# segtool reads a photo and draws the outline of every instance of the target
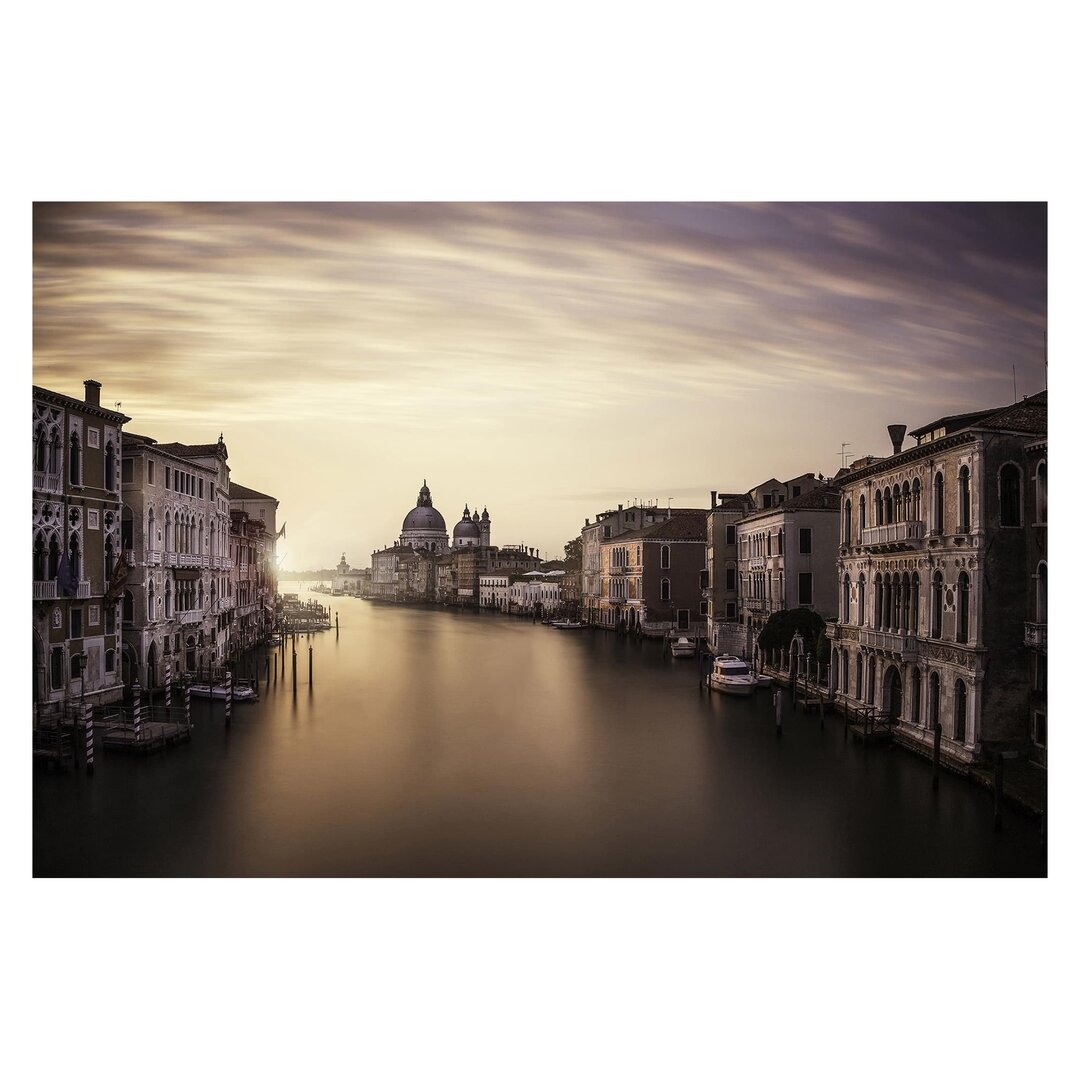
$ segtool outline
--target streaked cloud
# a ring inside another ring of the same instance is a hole
[[[433,491],[448,520],[464,500],[486,502],[508,530],[495,536],[555,548],[581,524],[567,509],[575,491],[632,490],[664,500],[674,491],[748,487],[763,475],[833,470],[840,440],[862,453],[882,448],[884,424],[1010,400],[1014,364],[1021,393],[1042,389],[1046,298],[1046,213],[1042,205],[358,204],[240,204],[39,204],[34,221],[35,382],[74,394],[93,376],[108,400],[121,400],[138,432],[193,441],[225,429],[238,480],[277,493],[294,525],[296,563],[320,562],[351,546],[357,562],[396,531],[422,477],[446,472]],[[568,493],[558,506],[535,506],[527,492],[542,477],[544,490]],[[333,504],[337,517],[304,534]],[[578,499],[581,516],[606,508]]]

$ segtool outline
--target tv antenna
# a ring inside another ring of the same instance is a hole
[[[841,468],[847,468],[847,459],[850,455],[850,451],[846,448],[851,445],[849,442],[842,442],[841,446],[842,448],[838,454],[841,458]]]

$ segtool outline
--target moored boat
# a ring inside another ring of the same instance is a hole
[[[567,630],[582,629],[585,625],[580,621],[565,619],[554,620],[549,624],[552,628],[560,630]]]
[[[696,652],[696,644],[685,637],[680,637],[676,640],[671,640],[670,649],[673,657],[678,658],[682,658],[693,657]]]
[[[738,696],[750,696],[756,687],[757,681],[744,661],[730,655],[720,655],[715,660],[708,681],[709,688],[720,692]]]
[[[189,688],[192,696],[224,701],[228,697],[226,687],[221,684],[212,685],[204,683],[192,683]],[[232,688],[233,702],[250,702],[258,699],[258,695],[252,687],[244,684],[234,684]]]

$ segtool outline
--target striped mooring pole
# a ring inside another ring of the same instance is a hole
[[[189,686],[185,685],[183,689],[183,702],[185,721],[186,726],[190,731],[191,725],[191,721],[190,704],[191,698]]]
[[[232,671],[227,671],[225,678],[226,695],[225,700],[225,723],[227,728],[230,726],[233,697],[232,676]]]
[[[171,662],[165,669],[164,695],[165,707],[167,711],[171,708]]]
[[[84,715],[85,733],[86,741],[85,746],[86,766],[87,774],[92,776],[94,769],[93,715],[93,707],[91,703],[84,703]]]
[[[141,688],[137,680],[133,685],[133,724],[135,740],[138,741],[141,739],[142,727],[141,704]]]

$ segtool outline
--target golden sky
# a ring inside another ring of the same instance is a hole
[[[279,498],[287,569],[368,563],[371,550],[395,539],[425,477],[450,531],[466,503],[490,510],[494,543],[528,543],[555,558],[589,515],[638,498],[706,507],[711,489],[744,490],[766,478],[837,470],[841,441],[856,455],[888,452],[887,423],[921,425],[938,415],[1010,402],[1015,380],[1019,394],[1043,390],[1046,307],[1046,212],[1043,204],[653,204],[607,203],[109,204],[37,204],[34,216],[34,383],[81,398],[83,378],[102,382],[102,403],[121,402],[131,430],[163,441],[212,442],[224,431],[234,480]]]

